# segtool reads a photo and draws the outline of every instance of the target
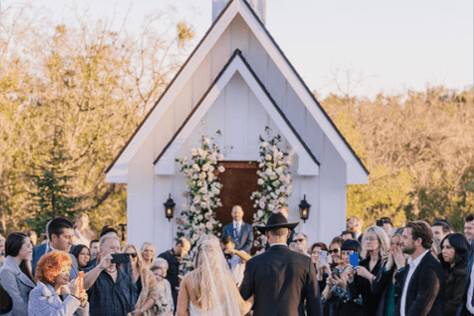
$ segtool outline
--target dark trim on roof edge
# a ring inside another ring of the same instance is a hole
[[[278,105],[262,82],[248,62],[240,52],[240,56],[245,65],[266,95],[274,106],[277,111],[281,116],[287,125],[288,125],[299,141],[315,163],[320,166],[319,160],[315,157],[313,153],[307,145],[300,135],[293,126],[289,120]]]
[[[328,119],[330,123],[336,131],[346,145],[367,174],[368,175],[370,174],[368,170],[360,158],[346,139],[339,130],[335,124],[324,109],[311,91],[295,68],[294,67],[278,44],[255,12],[247,1],[243,1],[263,29],[270,39],[297,77],[300,82],[327,119]]]
[[[234,59],[238,56],[240,57],[244,64],[258,84],[270,101],[276,110],[280,115],[306,151],[314,162],[320,167],[320,163],[296,130],[277,104],[268,91],[264,85],[245,58],[240,50],[236,49],[232,55],[229,60],[209,87],[204,94],[197,104],[167,144],[162,150],[153,163],[155,165],[160,159],[171,145],[184,127],[189,121],[205,99],[210,92],[225,72]]]
[[[243,0],[244,3],[258,22],[265,32],[292,70],[304,88],[325,116],[354,156],[368,176],[370,173],[360,158],[339,130],[335,124],[321,105],[304,81],[282,50],[258,16],[247,1]],[[226,6],[208,29],[203,37],[173,78],[159,98],[151,108],[117,155],[113,161],[108,167],[104,173],[108,173],[112,168],[138,132],[159,103],[179,76],[183,70],[192,58],[218,22],[230,6],[234,0],[230,0]]]
[[[151,108],[142,120],[140,124],[136,128],[125,144],[116,156],[110,165],[106,169],[105,173],[108,173],[131,142],[132,140],[144,124],[156,107],[167,93],[171,87],[180,75],[189,62],[201,46],[210,33],[214,27],[220,20],[221,18],[230,6],[234,0],[230,0],[226,6],[221,12],[211,25],[197,45],[175,75],[158,99]]]
[[[170,140],[155,159],[152,165],[155,165],[161,158],[174,141],[184,127],[191,118],[215,85],[222,76],[227,69],[231,63],[241,52],[237,48],[234,52],[228,61],[213,81],[195,106],[178,129],[174,134]]]

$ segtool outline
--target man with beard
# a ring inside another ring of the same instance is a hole
[[[164,259],[168,262],[168,272],[166,278],[170,282],[174,306],[176,307],[180,281],[179,276],[180,266],[183,258],[187,256],[190,250],[191,245],[188,239],[182,237],[177,240],[175,247],[169,250],[162,253],[158,256]]]
[[[402,291],[397,306],[398,315],[403,316],[414,316],[423,315],[442,316],[443,312],[443,292],[444,280],[442,266],[430,253],[430,249],[433,242],[433,235],[430,227],[425,221],[412,221],[407,224],[403,231],[401,243],[402,251],[409,255],[408,263],[404,270],[397,275],[397,281],[400,283]]]

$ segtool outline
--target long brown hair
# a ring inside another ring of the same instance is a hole
[[[9,234],[5,242],[5,256],[17,257],[21,249],[25,243],[29,242],[31,243],[27,234],[20,232],[14,232]],[[33,278],[31,266],[31,262],[26,260],[22,260],[19,266],[20,270],[32,281],[34,282],[34,278]]]

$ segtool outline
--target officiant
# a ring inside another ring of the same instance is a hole
[[[225,226],[223,230],[223,238],[227,236],[231,236],[234,241],[235,245],[235,249],[244,251],[250,254],[254,238],[253,233],[253,225],[243,222],[244,212],[241,206],[235,205],[232,209],[231,214],[233,221]]]

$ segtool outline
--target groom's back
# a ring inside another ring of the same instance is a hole
[[[309,257],[292,251],[285,246],[276,245],[272,247],[264,253],[253,258],[247,263],[244,280],[241,286],[240,291],[245,300],[254,295],[255,300],[254,307],[254,316],[267,315],[283,315],[288,316],[299,315],[298,310],[302,311],[302,303],[307,299],[308,311],[308,315],[318,315],[320,306],[316,275]]]

